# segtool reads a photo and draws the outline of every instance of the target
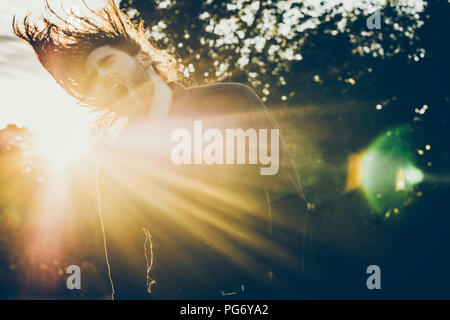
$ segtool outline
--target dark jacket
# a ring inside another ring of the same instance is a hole
[[[273,129],[277,127],[263,103],[248,86],[235,83],[225,83],[185,88],[175,83],[169,83],[173,90],[173,98],[168,120],[156,125],[143,122],[126,129],[110,149],[102,164],[101,190],[106,232],[112,273],[117,298],[143,297],[152,298],[215,298],[226,297],[259,298],[297,297],[303,268],[304,242],[306,223],[306,205],[295,167],[283,140],[281,131],[279,172],[275,175],[261,176],[260,165],[174,165],[170,159],[172,146],[171,133],[178,128],[192,129],[194,120],[202,120],[203,130],[214,128],[221,130],[242,128]],[[154,280],[150,294],[146,292],[146,269],[149,270],[147,281]],[[151,233],[151,239],[146,239],[143,227]]]

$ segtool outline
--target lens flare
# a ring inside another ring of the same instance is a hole
[[[382,134],[365,150],[360,154],[350,156],[349,163],[349,172],[347,180],[347,191],[360,187],[363,191],[371,207],[378,213],[384,213],[407,204],[413,193],[414,186],[420,183],[424,180],[424,173],[415,165],[414,148],[412,144],[411,131],[408,126],[401,126],[390,130]]]

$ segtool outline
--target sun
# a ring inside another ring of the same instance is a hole
[[[54,124],[44,128],[36,129],[36,148],[39,156],[44,162],[47,167],[59,171],[65,169],[78,162],[78,161],[86,150],[88,138],[87,128],[80,123],[73,121],[69,123],[64,123],[64,128]]]
[[[43,163],[45,167],[50,169],[59,173],[63,170],[77,163],[83,154],[87,152],[89,137],[89,132],[92,121],[87,117],[85,112],[69,97],[65,96],[54,95],[51,104],[41,99],[41,102],[37,103],[36,108],[40,110],[32,120],[28,121],[28,125],[35,135],[35,148],[37,155]]]
[[[0,108],[0,128],[10,123],[16,124],[20,127],[25,127],[32,132],[36,140],[33,148],[36,152],[38,157],[46,167],[57,169],[63,169],[75,163],[86,150],[89,139],[89,132],[96,115],[89,113],[78,105],[76,100],[65,92],[43,69],[36,60],[31,60],[35,67],[33,72],[27,73],[27,77],[8,78],[0,74],[0,86],[2,90],[2,104]],[[29,48],[22,51],[30,53],[29,57],[34,59]]]

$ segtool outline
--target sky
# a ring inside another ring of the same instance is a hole
[[[91,116],[87,115],[84,110],[77,105],[75,100],[63,91],[40,64],[29,45],[13,36],[11,22],[14,13],[23,18],[25,13],[31,11],[33,16],[43,12],[43,1],[29,0],[2,0],[0,8],[0,88],[1,92],[0,113],[0,129],[9,123],[14,123],[20,126],[27,126],[30,130],[47,131],[61,127],[67,129],[68,121],[57,121],[66,118],[70,118],[69,127],[74,126],[73,130],[78,130],[85,127]],[[102,0],[87,1],[94,5],[102,3]],[[63,3],[70,5],[70,0]]]

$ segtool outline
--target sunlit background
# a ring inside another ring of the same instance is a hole
[[[273,115],[279,122],[305,186],[310,216],[308,258],[304,297],[372,297],[355,284],[347,285],[347,279],[364,278],[364,265],[383,262],[388,270],[388,278],[395,284],[389,293],[391,297],[420,296],[413,284],[405,285],[409,276],[418,276],[418,271],[401,274],[403,261],[422,264],[422,253],[442,270],[447,264],[438,251],[428,250],[433,243],[446,243],[447,238],[434,230],[441,221],[448,222],[446,207],[441,198],[449,184],[448,161],[444,140],[439,134],[446,125],[446,113],[439,119],[439,103],[448,105],[448,99],[432,101],[425,94],[415,100],[397,101],[397,96],[409,97],[408,87],[401,93],[388,91],[389,99],[379,99],[375,93],[359,100],[357,94],[348,99],[345,95],[376,73],[364,55],[384,61],[398,53],[387,39],[377,38],[386,48],[371,40],[371,34],[364,31],[349,38],[355,43],[362,42],[356,49],[349,49],[359,60],[360,69],[352,70],[352,56],[345,56],[341,65],[337,48],[321,47],[345,73],[330,65],[325,75],[308,69],[308,83],[286,83],[287,75],[307,73],[302,65],[275,67],[284,63],[277,60],[267,67],[258,60],[258,54],[251,58],[250,49],[264,48],[269,39],[251,39],[234,67],[227,59],[212,62],[214,73],[179,39],[170,41],[174,48],[186,50],[180,70],[187,78],[203,79],[207,82],[234,79],[251,84],[264,101],[269,104]],[[0,163],[1,180],[15,182],[0,186],[0,193],[4,198],[0,205],[2,230],[6,235],[23,229],[25,236],[11,239],[20,244],[13,254],[8,251],[8,241],[0,238],[0,250],[5,253],[4,261],[20,261],[21,254],[27,257],[23,265],[0,266],[0,275],[13,291],[0,294],[7,297],[39,296],[41,285],[49,289],[44,295],[107,298],[110,290],[105,274],[100,227],[96,207],[95,179],[93,172],[98,154],[92,149],[95,114],[88,113],[60,88],[38,62],[30,48],[11,34],[11,17],[31,10],[36,16],[44,7],[38,0],[5,0],[0,7],[0,130],[10,125],[11,134],[18,132],[19,137],[5,147],[8,151],[16,146],[29,156],[22,167],[10,160],[14,157],[2,159]],[[154,206],[163,211],[164,204],[174,202],[165,188],[174,189],[180,181],[202,195],[207,195],[230,206],[251,207],[243,195],[219,194],[213,186],[190,180],[182,180],[173,173],[117,157],[116,161],[127,167],[140,170],[133,179],[105,164],[111,183],[121,182],[125,190],[114,190],[109,205],[116,209],[129,208],[129,217],[139,211],[139,206]],[[65,274],[64,266],[73,263],[69,257],[83,257],[82,270],[88,274],[88,288],[80,294],[66,292],[57,283]],[[220,49],[235,42],[226,30],[237,30],[237,24],[230,19],[209,28],[221,39],[214,44]],[[187,217],[196,216],[212,224],[221,224],[208,216],[208,212],[196,205],[193,197],[176,205]],[[289,10],[289,15],[279,32],[283,36],[277,42],[282,48],[301,15]],[[277,48],[267,54],[273,56],[282,51],[284,61],[306,63],[315,57]],[[364,14],[387,1],[348,1],[343,1],[343,11],[361,7]],[[340,84],[303,103],[304,92],[328,84],[330,73]],[[323,6],[313,0],[304,2],[312,6],[307,12],[313,17],[318,16],[340,1],[325,1]],[[400,53],[408,58],[407,64],[420,62],[426,55],[424,51]],[[128,191],[135,193],[142,203],[137,202],[131,206],[121,200],[121,196]],[[163,32],[167,25],[163,22],[148,33],[165,43]],[[411,5],[412,15],[422,13],[424,1],[402,1]],[[27,264],[34,268],[21,279],[15,271]],[[202,233],[200,225],[190,225],[189,230],[205,238],[212,235]],[[233,235],[244,237],[235,229],[224,223],[221,230]],[[238,260],[231,247],[224,244],[219,248],[233,259]],[[27,147],[22,145],[28,134],[27,129],[32,132],[34,144]],[[312,18],[301,30],[314,36]],[[391,21],[392,30],[402,30],[409,40],[411,29],[405,31]],[[329,102],[325,99],[330,92],[343,99]],[[422,288],[434,288],[424,277],[419,282]],[[170,7],[170,1],[158,1],[160,8]],[[296,1],[282,1],[281,8],[286,8]],[[30,195],[25,204],[19,199],[21,194]],[[132,8],[127,11],[130,17],[136,17],[136,9]],[[88,1],[94,7],[102,4],[102,0]],[[274,22],[267,18],[265,27],[269,30]],[[264,244],[263,240],[254,235],[250,240]],[[184,40],[190,41],[190,34],[185,31]],[[36,270],[40,270],[38,282],[34,277]],[[404,108],[401,117],[395,108]],[[433,134],[437,122],[442,127]],[[132,137],[124,142],[134,143],[136,139]],[[20,213],[29,212],[26,220]],[[324,34],[339,35],[326,30]],[[116,229],[125,228],[119,222]],[[237,8],[242,1],[234,1]],[[346,30],[338,23],[338,30]],[[378,88],[367,88],[368,93]],[[441,287],[436,293],[443,295]]]

